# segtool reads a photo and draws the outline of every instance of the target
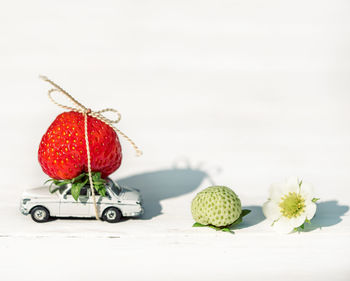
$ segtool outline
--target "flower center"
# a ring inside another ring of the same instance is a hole
[[[299,215],[305,211],[305,202],[304,198],[300,195],[294,192],[289,192],[289,194],[288,194],[283,197],[281,197],[281,202],[279,205],[282,215],[288,218],[298,217]]]

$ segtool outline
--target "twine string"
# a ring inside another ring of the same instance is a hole
[[[93,184],[91,166],[91,159],[89,143],[87,121],[89,116],[93,117],[103,122],[108,125],[121,135],[132,145],[136,152],[137,156],[142,155],[142,152],[132,140],[128,136],[118,129],[112,124],[118,123],[121,119],[121,114],[116,110],[112,108],[108,108],[101,110],[97,111],[93,111],[82,104],[75,99],[67,92],[62,88],[51,80],[44,76],[40,76],[40,78],[49,83],[54,87],[48,91],[49,98],[53,103],[62,108],[68,110],[81,113],[84,115],[84,125],[85,139],[87,155],[88,172],[89,182],[93,200],[95,212],[96,219],[100,220],[97,207],[95,194]],[[52,96],[52,92],[58,92],[63,94],[73,103],[73,107],[61,104],[56,101]],[[113,112],[117,114],[117,119],[111,119],[107,118],[102,114],[106,112]]]
[[[98,213],[94,189],[93,187],[93,183],[91,169],[91,160],[89,144],[88,133],[87,119],[88,115],[87,112],[84,112],[84,125],[85,139],[87,155],[88,171],[88,175],[90,187],[92,195],[95,213],[96,219],[99,220],[100,220]]]

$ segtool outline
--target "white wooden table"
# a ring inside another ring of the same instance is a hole
[[[104,2],[84,1],[11,1],[0,6],[0,93],[1,99],[0,122],[0,177],[0,280],[282,280],[350,280],[350,173],[349,81],[350,5],[347,1],[295,1],[291,3],[272,1],[110,1]],[[37,150],[41,137],[60,110],[50,103],[46,96],[48,85],[36,78],[38,74],[45,74],[62,86],[85,105],[94,109],[113,107],[121,111],[123,116],[119,128],[130,136],[144,151],[144,156],[137,158],[128,143],[122,140],[124,157],[122,167],[111,177],[141,190],[145,201],[145,215],[139,219],[129,219],[117,224],[109,224],[92,220],[58,219],[45,224],[37,224],[19,213],[18,206],[23,189],[40,185],[47,179],[37,162]],[[261,210],[270,184],[294,174],[314,184],[321,200],[311,229],[299,234],[279,235],[273,232],[265,222]],[[244,206],[252,210],[233,235],[203,228],[193,228],[189,205],[196,193],[212,184],[227,185],[236,191]]]

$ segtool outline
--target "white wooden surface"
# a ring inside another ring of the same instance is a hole
[[[0,122],[1,129],[0,148],[1,203],[0,208],[0,266],[1,280],[103,280],[282,280],[350,280],[350,221],[349,216],[350,194],[350,129],[349,125],[350,57],[350,5],[348,1],[176,1],[2,1],[0,5],[0,90],[1,101]],[[37,150],[42,134],[60,111],[45,97],[49,86],[37,79],[38,74],[46,74],[90,108],[116,107],[124,115],[119,127],[144,149],[144,156],[136,158],[130,146],[123,139],[124,159],[122,167],[112,177],[142,190],[145,201],[146,212],[143,218],[128,220],[112,225],[91,220],[56,220],[46,224],[37,224],[18,213],[19,196],[24,189],[41,184],[46,179],[37,162]],[[269,184],[294,174],[314,184],[321,199],[317,215],[307,232],[284,236],[273,233],[264,220],[260,207],[266,198]],[[196,193],[212,183],[228,185],[239,194],[243,204],[253,210],[234,235],[191,227],[190,202]]]

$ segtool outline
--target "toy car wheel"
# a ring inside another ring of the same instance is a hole
[[[31,216],[34,221],[39,223],[46,222],[48,221],[49,217],[50,217],[49,212],[46,208],[39,206],[34,208],[33,208],[31,212]]]
[[[108,222],[111,223],[117,223],[115,222],[121,221],[120,220],[122,216],[121,212],[116,208],[111,207],[111,208],[106,209],[104,212],[103,219]]]

